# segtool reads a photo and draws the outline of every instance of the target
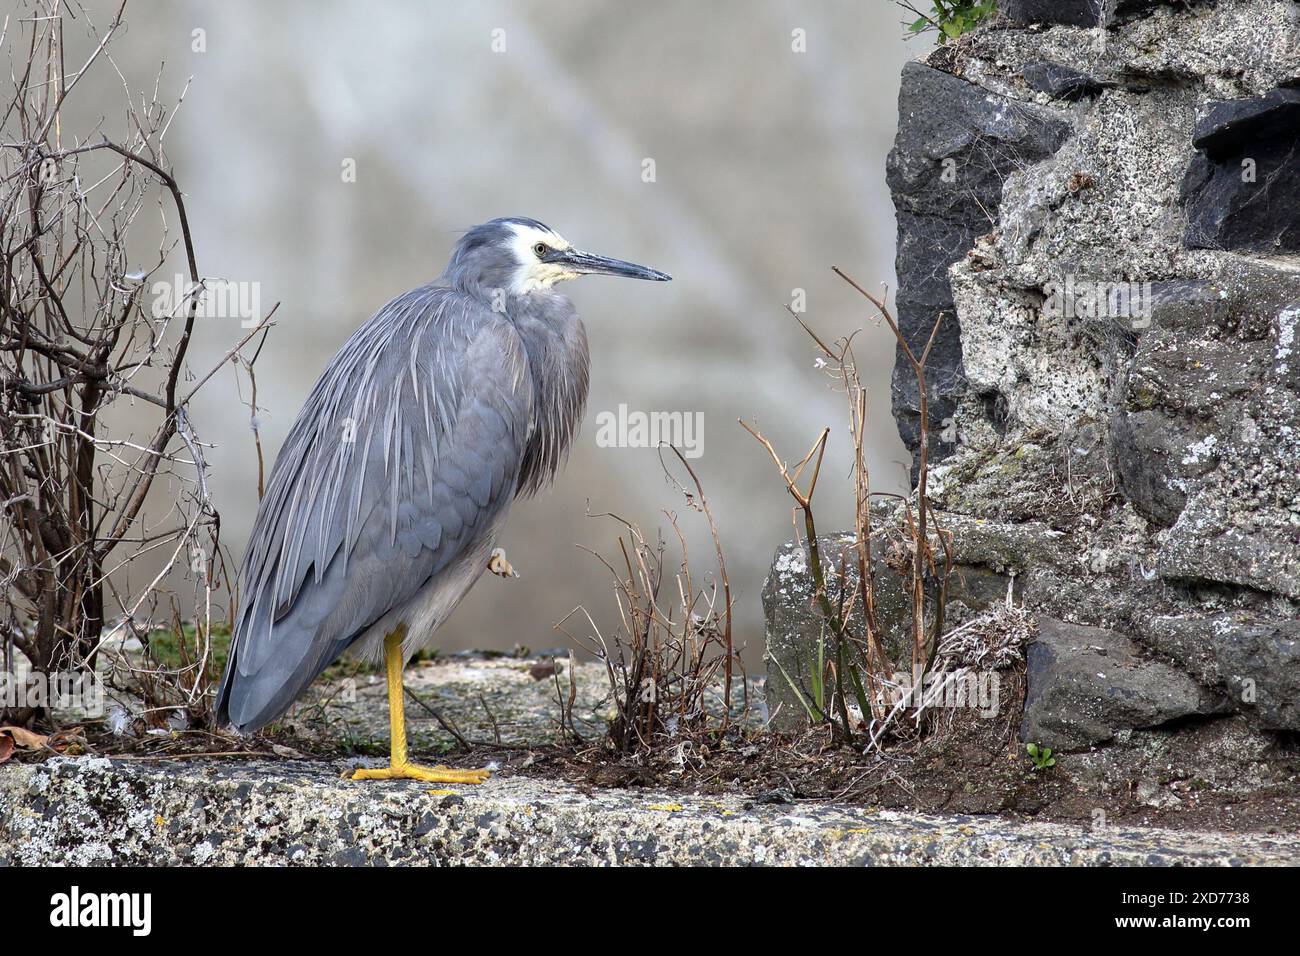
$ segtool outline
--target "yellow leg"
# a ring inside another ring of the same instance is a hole
[[[401,626],[385,637],[385,657],[389,706],[391,751],[390,766],[386,768],[356,770],[350,779],[357,780],[409,779],[433,783],[476,784],[484,782],[491,774],[487,769],[455,770],[442,766],[426,767],[410,763],[408,757],[404,709],[404,693],[402,681],[403,656],[401,648],[406,629]]]

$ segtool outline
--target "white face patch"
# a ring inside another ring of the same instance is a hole
[[[517,295],[548,289],[558,282],[574,278],[579,274],[557,263],[541,262],[534,248],[540,243],[555,250],[567,250],[571,247],[567,240],[550,230],[537,228],[521,223],[509,223],[514,236],[510,244],[519,265],[511,281],[510,293]]]

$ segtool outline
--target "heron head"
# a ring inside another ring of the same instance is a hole
[[[505,218],[493,220],[469,230],[457,245],[448,268],[448,275],[453,281],[468,282],[487,288],[504,288],[514,296],[548,290],[557,283],[589,274],[603,274],[658,281],[670,281],[670,275],[639,265],[578,250],[556,232],[538,221],[524,218]]]

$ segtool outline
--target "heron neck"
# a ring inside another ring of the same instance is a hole
[[[559,295],[531,295],[524,297],[524,307],[510,314],[528,355],[534,395],[534,427],[526,449],[519,483],[520,493],[531,493],[549,483],[561,467],[581,423],[586,404],[589,382],[589,355],[585,330],[570,301]]]

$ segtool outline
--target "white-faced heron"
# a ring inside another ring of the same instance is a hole
[[[385,657],[391,733],[390,767],[356,771],[354,779],[407,778],[433,782],[479,783],[487,771],[421,767],[408,761],[401,676],[405,662],[432,637],[487,567],[512,499],[535,493],[556,476],[580,423],[588,392],[588,348],[585,330],[570,300],[552,291],[556,283],[588,273],[664,281],[670,276],[638,265],[578,251],[545,224],[527,218],[503,218],[472,228],[458,241],[442,279],[395,298],[356,331],[325,369],[285,439],[259,508],[241,573],[242,586],[230,653],[218,696],[217,721],[247,733],[277,719],[324,669],[346,651]]]

